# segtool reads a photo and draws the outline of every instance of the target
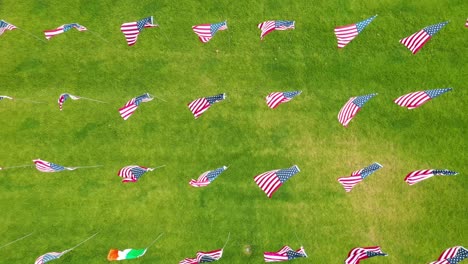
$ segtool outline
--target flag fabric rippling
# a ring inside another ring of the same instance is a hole
[[[279,169],[266,172],[263,173],[254,177],[255,182],[266,194],[270,199],[276,190],[277,191],[279,187],[290,178],[299,172],[301,172],[297,165],[295,165],[286,169]]]
[[[196,257],[194,258],[186,258],[183,260],[178,263],[180,264],[195,264],[213,262],[218,260],[222,257],[223,251],[223,249],[218,249],[213,251],[205,252],[197,252]]]
[[[40,159],[36,159],[32,161],[35,163],[36,169],[42,172],[58,172],[66,170],[74,170],[77,168],[70,167],[66,167],[49,162]]]
[[[375,94],[362,95],[364,96],[351,97],[348,101],[341,109],[338,115],[338,119],[341,124],[346,127],[353,118],[370,99],[377,95],[377,94],[373,93]]]
[[[278,20],[275,20],[271,21],[265,21],[259,24],[258,23],[258,28],[261,29],[261,36],[260,36],[262,40],[266,35],[275,30],[283,30],[294,29],[295,27],[295,21]]]
[[[437,89],[422,91],[414,92],[404,95],[401,96],[394,100],[394,102],[398,105],[402,107],[406,107],[409,109],[414,109],[422,105],[428,101],[441,95],[452,90],[452,88],[440,88],[442,89]]]
[[[73,100],[77,100],[81,98],[79,96],[75,96],[67,93],[64,93],[59,96],[58,102],[60,111],[62,111],[63,105],[64,102],[69,98]]]
[[[288,102],[301,93],[301,91],[293,91],[289,92],[274,92],[269,94],[266,98],[266,102],[269,108],[270,107],[272,109],[276,108],[279,105],[283,103]]]
[[[131,165],[129,166],[123,167],[123,168],[119,170],[118,175],[119,176],[123,178],[122,181],[124,183],[131,182],[135,182],[139,180],[139,178],[149,171],[153,171],[155,169],[135,165]]]
[[[192,26],[193,31],[198,35],[200,41],[204,43],[208,42],[218,31],[226,30],[227,28],[227,22],[225,21],[223,22],[211,24],[204,24]]]
[[[123,33],[126,39],[128,46],[133,46],[136,42],[139,35],[141,31],[145,28],[157,27],[158,25],[153,23],[153,16],[152,16],[133,22],[122,23],[120,30]]]
[[[149,93],[146,93],[142,95],[132,99],[126,103],[123,107],[119,109],[119,112],[121,116],[124,120],[126,120],[131,116],[132,116],[140,104],[144,102],[148,102],[154,99]]]
[[[87,28],[83,26],[76,23],[72,23],[70,24],[66,24],[62,25],[55,29],[51,30],[45,30],[44,32],[46,39],[50,39],[53,37],[68,31],[72,29],[73,28],[77,29],[79,31],[86,31],[87,29]]]
[[[0,20],[0,35],[1,35],[7,30],[11,31],[12,30],[17,29],[17,27],[3,20]]]
[[[374,246],[372,247],[362,247],[354,248],[349,252],[348,257],[345,261],[345,264],[359,264],[361,260],[377,256],[386,256],[388,255],[380,250],[382,249],[378,246]]]
[[[284,246],[284,247],[279,250],[280,251],[272,252],[264,252],[264,261],[267,262],[278,262],[287,261],[298,258],[307,257],[308,257],[303,247],[301,245],[300,249],[296,250],[291,249],[289,246]]]
[[[223,172],[228,168],[225,166],[222,167],[211,171],[207,171],[200,175],[198,179],[197,180],[193,179],[189,182],[190,185],[194,187],[204,187],[208,185],[213,181]]]
[[[432,169],[427,169],[425,170],[418,170],[410,172],[405,178],[405,183],[406,181],[409,185],[413,185],[417,183],[432,177],[435,176],[451,176],[459,174],[457,173],[459,172],[451,171],[446,169],[442,170]]]
[[[400,43],[404,45],[414,54],[416,54],[432,37],[448,23],[448,21],[444,22],[442,22],[438,24],[432,25],[424,28],[408,37],[404,38],[400,40]]]
[[[209,97],[205,97],[199,98],[195,100],[188,104],[188,106],[190,110],[196,119],[202,114],[206,111],[215,103],[223,100],[226,99],[226,94],[220,94],[213,96]]]
[[[338,48],[342,48],[344,47],[350,42],[360,33],[374,20],[377,15],[376,15],[367,19],[354,24],[343,26],[335,27],[334,32],[338,41]]]
[[[346,192],[350,192],[354,187],[357,184],[363,180],[367,177],[383,167],[382,165],[376,162],[364,168],[356,171],[352,172],[351,176],[347,177],[342,177],[338,179],[338,181],[344,188]]]
[[[449,248],[444,251],[439,257],[437,261],[432,262],[429,264],[457,264],[464,260],[468,258],[468,250],[465,248],[461,246],[454,246],[456,247]]]

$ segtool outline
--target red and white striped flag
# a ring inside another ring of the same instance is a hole
[[[405,95],[403,95],[394,100],[394,102],[398,105],[402,107],[406,107],[409,109],[414,109],[422,105],[428,101],[443,94],[452,90],[452,88],[444,88],[440,89],[437,89],[422,91],[413,92]]]
[[[351,176],[347,177],[342,177],[338,179],[338,181],[344,188],[346,192],[350,192],[356,184],[357,184],[376,171],[383,167],[382,165],[376,162],[364,168],[356,171],[352,172]]]
[[[345,264],[359,264],[361,260],[377,256],[386,256],[388,255],[380,250],[382,249],[378,246],[374,246],[372,247],[362,247],[354,248],[349,252],[348,257],[345,261]]]
[[[449,248],[444,251],[439,257],[437,261],[432,262],[429,264],[457,264],[467,258],[468,258],[468,250],[465,248],[461,246],[454,246],[456,247]]]
[[[77,168],[73,167],[66,167],[49,162],[40,159],[36,159],[32,161],[35,163],[36,169],[42,172],[57,172],[67,170],[74,170]]]
[[[378,94],[369,94],[367,95],[359,96],[355,97],[351,97],[348,101],[341,109],[338,115],[338,119],[341,124],[346,127],[349,123],[354,117],[361,109],[364,105],[368,101],[372,98]]]
[[[264,261],[267,262],[278,262],[287,261],[298,258],[307,257],[308,257],[303,247],[301,245],[300,249],[296,250],[291,249],[289,246],[285,246],[276,252],[264,252]]]
[[[212,24],[204,24],[192,26],[192,30],[198,35],[200,41],[204,43],[208,42],[214,36],[216,32],[224,30],[228,29],[227,28],[227,21],[223,21],[225,22],[221,22]]]
[[[218,177],[221,173],[225,171],[228,167],[224,166],[215,170],[207,171],[202,174],[202,176],[201,174],[197,180],[193,179],[189,182],[190,185],[194,187],[204,187],[208,185]]]
[[[119,109],[119,112],[121,116],[124,120],[126,120],[131,116],[132,116],[140,104],[144,102],[148,102],[154,99],[149,93],[146,93],[142,95],[132,99],[126,103],[123,107]]]
[[[213,251],[205,252],[200,252],[202,251],[197,252],[196,258],[186,258],[183,260],[178,263],[180,264],[196,264],[208,262],[213,262],[219,260],[222,256],[223,253],[223,249],[218,249]]]
[[[199,98],[195,100],[188,104],[188,106],[190,110],[196,119],[206,111],[215,103],[223,100],[226,98],[226,94],[219,94],[214,96],[208,97]]]
[[[254,177],[255,182],[266,194],[270,199],[276,190],[285,182],[290,178],[301,171],[296,164],[290,168],[284,169],[279,169],[266,172],[263,173]]]
[[[289,92],[274,92],[269,94],[266,98],[266,102],[269,108],[270,107],[272,109],[276,108],[279,105],[283,103],[288,102],[301,93],[301,91],[293,91]]]
[[[156,27],[159,25],[153,23],[153,16],[149,16],[151,17],[144,18],[140,20],[133,22],[124,23],[122,24],[120,29],[124,35],[126,39],[128,46],[131,46],[135,44],[137,40],[138,36],[143,29],[146,28]]]
[[[63,33],[68,31],[73,28],[75,28],[79,31],[86,31],[87,29],[87,28],[83,26],[76,23],[72,23],[70,24],[66,24],[62,25],[55,29],[51,30],[45,30],[44,32],[46,39],[50,40],[49,39],[55,36]]]
[[[406,181],[409,185],[413,185],[417,183],[432,177],[435,176],[451,176],[459,174],[457,173],[459,172],[451,171],[446,169],[442,170],[431,169],[427,169],[425,170],[417,170],[409,173],[405,178],[405,183]]]
[[[153,171],[155,169],[153,168],[149,168],[136,165],[131,165],[129,166],[123,167],[123,168],[119,170],[118,175],[119,176],[123,178],[122,181],[123,183],[132,182],[137,182],[142,175],[149,171]]]
[[[432,25],[424,28],[408,37],[404,38],[400,40],[400,43],[404,45],[415,54],[440,30],[449,22],[447,20],[446,22],[442,22],[438,24]]]
[[[59,96],[58,102],[60,111],[62,111],[63,105],[64,102],[69,98],[73,100],[77,100],[81,98],[79,96],[75,96],[67,93],[64,93]]]
[[[338,42],[338,48],[343,48],[368,26],[377,15],[374,16],[369,18],[358,23],[349,25],[336,27],[334,30],[334,32],[337,38]]]
[[[0,20],[0,35],[1,35],[7,30],[11,31],[12,30],[17,29],[17,27],[3,20]]]

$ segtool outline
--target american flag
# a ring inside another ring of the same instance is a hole
[[[350,192],[354,186],[373,173],[383,167],[382,165],[376,162],[364,168],[353,172],[350,177],[342,177],[338,179],[339,183],[342,184],[346,192]]]
[[[465,24],[465,27],[468,27],[468,18]]]
[[[300,170],[296,164],[290,168],[274,170],[263,173],[254,177],[254,180],[259,187],[264,191],[269,198],[271,198],[275,191],[285,182],[294,175],[298,173]]]
[[[73,28],[75,28],[79,31],[86,31],[87,29],[87,28],[83,26],[76,23],[72,23],[70,24],[66,24],[58,27],[58,28],[51,30],[45,30],[44,32],[46,39],[50,40],[49,39],[55,36],[63,33],[68,31]]]
[[[295,251],[288,246],[285,246],[276,252],[264,252],[264,261],[267,262],[278,262],[287,261],[298,258],[307,257],[308,257],[303,247],[301,245],[300,249],[299,249]]]
[[[148,102],[154,99],[149,93],[146,93],[142,95],[132,99],[126,103],[123,107],[119,109],[120,114],[123,119],[126,120],[131,116],[132,116],[138,107],[142,102]]]
[[[149,171],[153,171],[155,169],[135,165],[132,165],[124,167],[123,168],[119,170],[118,175],[119,176],[123,178],[122,182],[125,183],[130,182],[134,182],[138,181],[140,177],[144,174]]]
[[[12,100],[13,98],[8,96],[2,95],[0,96],[0,100],[4,99],[8,99]]]
[[[334,32],[337,38],[338,42],[338,48],[342,48],[344,47],[350,42],[360,33],[374,20],[377,15],[375,15],[371,17],[358,23],[349,25],[336,27],[334,30]]]
[[[222,22],[213,24],[204,24],[192,26],[193,31],[197,34],[201,42],[205,43],[209,41],[215,34],[217,31],[226,30],[227,28],[227,22],[226,21]]]
[[[359,264],[361,260],[377,256],[387,256],[387,254],[382,252],[380,247],[379,246],[375,246],[373,247],[362,247],[354,248],[349,252],[348,257],[345,261],[345,264]]]
[[[446,169],[442,170],[432,169],[428,169],[426,170],[417,170],[409,173],[405,178],[405,183],[406,181],[409,185],[413,185],[417,183],[427,179],[434,176],[448,176],[457,175],[458,173],[459,172],[451,171]]]
[[[212,262],[219,260],[222,256],[223,252],[223,249],[219,249],[208,252],[197,252],[196,258],[187,258],[179,262],[179,264],[194,264]]]
[[[8,23],[8,22],[1,20],[0,21],[0,35],[1,35],[7,30],[11,30],[9,31],[16,29],[17,27],[13,25]]]
[[[465,248],[461,246],[456,246],[445,250],[439,257],[437,261],[432,262],[429,264],[457,264],[467,258],[468,258],[468,250]]]
[[[52,163],[40,159],[36,159],[32,161],[35,163],[36,169],[42,172],[59,172],[65,170],[74,170],[77,168],[70,167],[66,167]]]
[[[41,256],[36,259],[35,264],[43,264],[49,262],[49,261],[57,259],[61,257],[65,254],[69,252],[69,250],[65,250],[67,251],[59,252],[50,252],[45,254]]]
[[[364,105],[368,101],[372,98],[378,94],[369,94],[367,95],[359,96],[355,97],[351,97],[348,101],[341,109],[338,115],[338,119],[341,124],[346,127],[349,123],[360,110]]]
[[[143,29],[146,28],[157,27],[158,25],[159,24],[154,24],[153,20],[153,16],[149,16],[151,17],[144,18],[135,22],[131,22],[125,23],[122,24],[120,29],[124,35],[128,44],[128,46],[131,46],[135,44],[137,40],[138,36]]]
[[[58,100],[59,107],[60,111],[62,111],[63,105],[64,102],[69,98],[73,100],[77,100],[81,98],[77,96],[76,96],[66,93],[62,94],[61,94]]]
[[[294,29],[295,27],[295,21],[294,21],[293,21],[273,20],[275,21],[266,21],[259,24],[258,23],[258,28],[262,31],[260,36],[262,40],[266,35],[275,30],[283,30]]]
[[[221,173],[225,171],[228,167],[224,166],[222,167],[211,171],[207,171],[200,175],[198,179],[197,180],[193,179],[188,183],[194,187],[204,187],[208,185],[218,177]]]
[[[447,20],[446,22],[442,22],[438,24],[433,25],[426,27],[410,36],[400,40],[400,44],[401,43],[411,50],[413,54],[416,54],[425,44],[428,41],[440,30],[449,22]]]
[[[209,97],[205,97],[197,99],[188,104],[188,106],[190,110],[193,114],[195,118],[197,118],[206,111],[215,103],[223,100],[226,99],[226,94],[220,94],[213,96]]]
[[[283,103],[288,102],[301,93],[301,91],[293,91],[289,92],[274,92],[269,94],[266,98],[266,102],[268,106],[269,107],[273,109],[277,107],[279,105]]]
[[[413,109],[418,107],[422,105],[428,101],[443,94],[452,90],[452,88],[443,88],[441,89],[437,89],[422,91],[414,92],[401,96],[394,100],[394,102],[400,106],[405,107],[409,109]]]

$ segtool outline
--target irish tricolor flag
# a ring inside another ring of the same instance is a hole
[[[146,253],[147,249],[126,249],[121,251],[116,249],[111,249],[108,254],[107,258],[109,261],[120,260],[134,259],[138,258],[142,256]]]

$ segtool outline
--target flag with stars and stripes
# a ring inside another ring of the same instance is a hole
[[[178,263],[181,264],[195,264],[213,262],[218,260],[222,257],[223,251],[223,249],[218,249],[213,251],[205,252],[200,252],[202,251],[197,252],[196,257],[194,258],[186,258]]]
[[[226,99],[226,94],[222,93],[224,94],[220,94],[213,96],[209,97],[205,97],[197,99],[188,104],[188,106],[190,110],[196,119],[202,114],[206,111],[215,103],[223,100]]]
[[[62,111],[63,105],[64,102],[69,98],[73,100],[77,100],[81,98],[77,96],[76,96],[66,93],[59,95],[59,97],[58,102],[60,111]]]
[[[149,93],[146,93],[142,95],[132,99],[126,103],[123,107],[119,109],[119,112],[121,116],[124,120],[126,120],[131,116],[132,116],[140,104],[144,102],[148,102],[154,99]]]
[[[303,247],[301,245],[300,249],[299,249],[295,251],[288,246],[285,246],[276,252],[264,252],[264,261],[267,262],[278,262],[287,261],[298,258],[308,257]]]
[[[151,17],[144,18],[135,22],[131,22],[125,23],[122,24],[120,29],[124,35],[126,39],[128,46],[131,46],[135,44],[137,40],[138,36],[143,29],[146,28],[157,27],[158,25],[159,24],[154,24],[153,20],[153,16],[149,16]]]
[[[442,170],[434,169],[428,169],[426,170],[417,170],[409,173],[405,178],[405,183],[406,181],[409,185],[413,185],[417,183],[432,177],[435,176],[451,176],[459,174],[457,173],[459,172],[451,171],[446,169]]]
[[[429,264],[457,264],[464,260],[468,258],[468,250],[465,248],[461,246],[454,246],[456,247],[449,248],[444,251],[439,257],[437,261],[432,262]]]
[[[349,252],[348,257],[345,261],[345,264],[359,264],[361,260],[377,256],[386,256],[388,255],[380,250],[382,249],[378,246],[374,246],[372,247],[362,247],[354,248]]]
[[[51,30],[45,30],[44,32],[46,39],[50,40],[49,39],[55,36],[63,33],[68,31],[73,28],[75,28],[79,31],[86,31],[87,29],[87,28],[83,26],[76,23],[72,23],[70,24],[65,24],[55,29]]]
[[[35,262],[35,264],[43,264],[49,262],[49,261],[57,259],[61,257],[65,254],[69,252],[69,250],[65,250],[67,251],[59,252],[50,252],[38,257]]]
[[[17,27],[3,20],[0,20],[0,35],[1,35],[7,30],[11,30],[9,31],[16,29],[17,29]]]
[[[338,179],[338,181],[344,188],[346,192],[350,192],[354,186],[363,180],[367,177],[383,167],[382,165],[376,162],[364,168],[353,172],[350,177],[342,177]]]
[[[228,167],[224,166],[215,170],[205,172],[199,176],[199,177],[197,180],[193,179],[189,182],[190,185],[194,187],[204,187],[208,185],[218,177],[221,173],[225,171]]]
[[[14,98],[4,95],[0,95],[0,100],[7,99],[13,100],[12,99]]]
[[[348,101],[341,109],[338,115],[338,119],[341,124],[346,127],[349,123],[360,110],[364,105],[366,103],[372,98],[377,95],[375,92],[374,94],[362,95],[364,96],[351,97]]]
[[[295,29],[295,21],[275,20],[273,21],[266,21],[259,24],[258,23],[258,28],[261,29],[261,36],[260,36],[262,40],[266,35],[275,30],[282,30]]]
[[[35,163],[36,169],[42,172],[58,172],[66,170],[74,170],[77,168],[70,167],[66,167],[49,162],[40,159],[36,159],[32,161]]]
[[[367,19],[354,24],[343,26],[335,27],[334,32],[338,41],[338,48],[342,48],[344,47],[350,42],[370,24],[377,16],[378,15],[375,15]]]
[[[394,100],[394,102],[398,105],[402,107],[406,107],[409,109],[413,109],[418,107],[422,105],[428,101],[441,95],[452,90],[452,88],[440,88],[442,89],[437,89],[422,91],[413,92],[405,95],[403,95]]]
[[[404,38],[400,40],[400,43],[404,45],[414,54],[416,54],[432,37],[448,23],[448,21],[444,22],[442,22],[438,24],[432,25],[424,28],[408,37]]]
[[[118,175],[119,176],[123,178],[122,182],[125,183],[130,182],[134,182],[138,181],[140,177],[144,174],[149,171],[153,171],[155,169],[135,165],[132,165],[124,167],[123,168],[119,170]]]
[[[201,42],[205,43],[209,41],[215,34],[218,31],[226,30],[227,28],[227,20],[223,22],[212,24],[204,24],[192,26],[193,31],[197,34]]]
[[[276,108],[279,105],[283,103],[288,102],[301,93],[301,91],[293,91],[289,92],[274,92],[269,94],[266,98],[266,102],[269,108],[270,107],[272,109]]]
[[[297,165],[295,165],[286,169],[279,169],[266,172],[256,176],[254,178],[255,183],[264,191],[270,199],[280,186],[290,178],[299,172],[301,172]]]

